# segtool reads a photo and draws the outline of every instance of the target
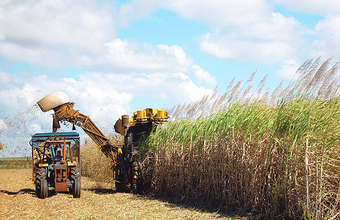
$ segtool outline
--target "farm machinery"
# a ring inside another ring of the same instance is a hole
[[[167,111],[148,108],[143,110],[139,110],[134,113],[132,117],[124,115],[116,121],[114,128],[116,132],[124,136],[124,145],[113,145],[109,140],[93,122],[89,117],[73,109],[74,104],[64,92],[56,92],[48,95],[41,99],[38,104],[42,111],[45,112],[54,110],[52,128],[53,134],[56,140],[58,135],[65,134],[56,131],[60,128],[60,122],[68,122],[83,129],[86,133],[111,162],[113,171],[113,177],[117,191],[121,191],[137,193],[141,192],[142,180],[142,169],[140,161],[138,148],[140,141],[150,135],[159,124],[167,122],[168,118]],[[68,184],[70,192],[75,194],[73,184],[72,176],[70,176]],[[38,196],[41,191],[39,179],[35,178],[35,182]],[[80,156],[76,166],[80,173]],[[68,141],[68,139],[59,137],[59,141]],[[80,186],[80,177],[79,179],[79,188]],[[35,135],[32,138],[33,141]],[[52,184],[48,186],[54,186]],[[37,171],[35,175],[37,176]]]
[[[54,187],[56,192],[65,192],[69,191],[73,196],[75,198],[79,198],[81,190],[80,169],[79,134],[75,132],[66,132],[62,133],[38,133],[33,135],[30,143],[32,147],[33,177],[36,188],[36,193],[38,197],[43,199],[48,197],[48,191],[49,187]],[[57,153],[58,151],[62,153],[60,160],[56,161]]]

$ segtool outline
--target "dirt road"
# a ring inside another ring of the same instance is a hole
[[[74,199],[70,194],[50,192],[48,198],[44,199],[40,199],[35,195],[34,186],[31,179],[31,170],[22,170],[0,170],[0,219],[242,219],[238,217],[229,217],[214,213],[207,212],[194,208],[185,208],[181,205],[137,195],[122,193],[117,193],[108,187],[105,189],[98,189],[97,185],[89,179],[82,177],[82,190],[80,199]]]

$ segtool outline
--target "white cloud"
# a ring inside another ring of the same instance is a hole
[[[340,12],[340,2],[337,0],[329,0],[325,1],[315,0],[273,0],[271,1],[276,3],[283,4],[284,4],[287,9],[292,10],[299,12],[303,12],[308,14],[312,14],[317,13],[317,14],[327,16],[331,14],[339,14]]]
[[[153,46],[147,43],[141,44],[137,42],[133,41],[124,40],[116,39],[106,44],[107,48],[108,54],[106,54],[97,61],[104,65],[110,65],[117,68],[133,70],[146,71],[158,71],[175,72],[173,71],[187,72],[191,64],[192,66],[192,60],[187,57],[182,47],[175,45],[171,46],[165,45],[159,45]]]
[[[271,19],[254,25],[238,27],[237,29],[226,27],[218,29],[215,33],[206,33],[202,38],[200,42],[200,49],[210,55],[223,59],[227,59],[250,62],[271,63],[288,59],[294,56],[298,50],[298,45],[304,42],[303,33],[301,24],[291,17],[289,18],[285,17],[279,13],[273,13]]]
[[[187,57],[182,47],[177,46],[141,44],[137,42],[118,39],[115,39],[115,33],[118,23],[125,23],[122,17],[124,13],[125,7],[133,7],[132,4],[122,4],[119,16],[115,6],[108,6],[106,2],[102,3],[91,1],[61,1],[57,4],[53,1],[33,1],[23,2],[19,4],[15,1],[0,2],[0,56],[15,62],[25,62],[47,66],[61,66],[65,67],[76,66],[82,66],[94,70],[104,70],[118,69],[126,71],[175,71],[186,72],[192,63],[191,59]],[[155,4],[151,2],[142,7],[147,8],[148,4],[152,9]],[[133,13],[139,14],[141,9],[137,7]],[[132,19],[125,16],[126,22]]]
[[[201,50],[207,54],[221,59],[234,60],[244,62],[271,63],[282,61],[282,67],[286,66],[286,60],[302,60],[317,56],[324,55],[325,57],[334,56],[337,60],[340,56],[339,51],[340,45],[337,26],[339,22],[338,15],[340,11],[340,2],[336,0],[325,1],[309,0],[273,0],[269,1],[261,0],[253,0],[245,2],[241,2],[229,0],[214,0],[210,1],[198,0],[177,0],[173,1],[161,0],[132,0],[132,1],[124,3],[119,15],[127,21],[148,17],[153,12],[159,9],[167,9],[173,11],[182,17],[196,21],[205,24],[213,30],[202,35],[199,42]],[[286,17],[278,12],[274,13],[276,4],[284,5],[287,10],[291,10],[309,15],[320,15],[324,17],[314,29],[310,29],[293,17]]]
[[[282,79],[288,80],[292,80],[292,79],[296,80],[298,77],[298,75],[296,75],[296,71],[298,70],[299,66],[298,62],[296,60],[292,59],[290,60],[288,60],[281,62],[280,68],[277,72],[276,76]]]
[[[106,2],[102,3],[105,7],[94,1],[57,1],[31,1],[19,2],[15,1],[2,1],[0,4],[0,54],[4,57],[16,61],[24,61],[42,64],[46,63],[50,65],[62,65],[64,61],[84,53],[92,55],[101,53],[103,49],[103,43],[111,39],[115,36],[115,31],[114,26],[115,22],[114,17],[115,15],[113,7],[107,7]]]
[[[268,10],[269,12],[271,6],[267,4],[265,0],[251,0],[245,1],[223,0],[212,0],[208,1],[204,0],[178,0],[174,1],[163,1],[159,4],[163,7],[171,9],[179,13],[181,17],[192,19],[203,23],[213,27],[220,26],[235,26],[244,25],[255,24],[269,17]]]
[[[194,75],[197,79],[199,84],[202,84],[200,83],[205,82],[209,88],[211,88],[216,87],[217,83],[217,81],[215,77],[209,74],[209,72],[205,71],[199,66],[194,64],[193,67],[193,73]]]
[[[340,58],[340,44],[339,40],[340,36],[340,31],[338,27],[338,25],[340,21],[340,16],[333,16],[319,22],[316,26],[314,30],[315,34],[318,38],[314,40],[313,41],[309,50],[312,56],[318,56],[322,55],[327,56],[334,56],[338,58]]]
[[[138,98],[143,99],[144,96],[155,100],[160,99],[166,100],[170,106],[183,102],[189,102],[197,99],[210,92],[211,90],[196,86],[187,74],[181,73],[165,73],[157,72],[148,74],[144,73],[122,74],[108,73],[104,75],[99,73],[94,74],[92,73],[88,73],[80,75],[81,79],[94,82],[106,88],[111,87],[120,92],[126,94],[130,94],[132,98]]]
[[[0,91],[5,89],[9,87],[11,82],[11,77],[8,73],[1,71],[1,67],[0,70]]]
[[[158,5],[162,3],[162,0],[161,1],[157,0],[132,0],[120,4],[119,10],[117,14],[117,18],[119,22],[119,25],[124,27],[125,26],[129,25],[129,23],[135,20],[136,20],[147,17],[151,15],[151,12],[156,11]]]
[[[152,12],[162,8],[173,10],[181,16],[203,23],[214,29],[216,32],[206,33],[201,37],[200,46],[201,50],[210,55],[223,59],[268,63],[291,58],[299,48],[295,46],[302,41],[301,26],[295,19],[285,17],[280,14],[271,15],[272,5],[263,0],[251,0],[246,3],[228,0],[213,0],[209,2],[201,0],[162,1],[150,0],[134,0],[120,4],[119,8],[108,4],[98,2],[78,0],[74,1],[61,1],[57,4],[53,1],[29,1],[18,3],[14,1],[7,1],[0,3],[0,49],[0,56],[15,61],[33,63],[48,66],[82,66],[94,71],[106,71],[114,69],[121,71],[130,71],[187,72],[192,70],[193,61],[187,57],[182,47],[177,46],[141,44],[137,42],[119,39],[115,39],[115,29],[136,19],[148,17]]]
[[[340,38],[340,32],[338,26],[340,19],[339,12],[340,14],[340,1],[334,0],[323,1],[313,0],[273,0],[274,4],[275,3],[283,4],[287,10],[291,10],[299,13],[303,13],[311,16],[315,15],[319,16],[323,16],[315,26],[313,30],[309,30],[306,36],[308,37],[309,41],[308,43],[303,45],[299,45],[299,51],[300,57],[304,57],[304,59],[321,56],[328,57],[332,56],[336,59],[340,59],[340,43],[338,39]]]

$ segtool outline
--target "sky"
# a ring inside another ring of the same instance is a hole
[[[137,109],[153,108],[166,109],[180,103],[189,103],[211,93],[217,85],[222,93],[234,76],[238,80],[247,80],[253,72],[258,71],[253,83],[258,83],[268,73],[267,86],[273,91],[282,80],[292,80],[298,67],[307,59],[321,57],[325,60],[333,56],[333,62],[338,62],[340,58],[340,30],[337,26],[340,22],[340,1],[334,0],[319,1],[315,0],[250,0],[244,1],[222,0],[133,0],[127,1],[55,0],[2,0],[0,4],[0,143],[6,144],[5,150],[0,151],[0,156],[18,156],[30,154],[29,137],[36,132],[51,132],[51,112],[43,113],[34,105],[43,97],[53,92],[64,91],[75,104],[75,109],[90,117],[105,134],[112,132],[115,121],[123,114],[132,115]],[[19,150],[12,148],[19,145]]]

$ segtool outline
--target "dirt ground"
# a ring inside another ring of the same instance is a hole
[[[182,205],[151,198],[147,196],[142,196],[124,193],[117,193],[109,187],[99,189],[97,184],[87,178],[82,177],[82,185],[81,198],[75,200],[72,195],[65,193],[55,193],[51,188],[48,199],[41,199],[37,198],[32,181],[30,169],[11,169],[9,170],[0,170],[0,219],[247,219],[245,218],[225,216],[218,213],[207,212],[193,207],[186,207]]]

